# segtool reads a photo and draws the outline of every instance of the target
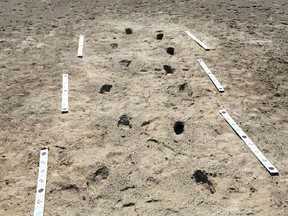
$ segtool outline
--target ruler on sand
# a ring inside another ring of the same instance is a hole
[[[268,160],[257,147],[247,135],[242,130],[230,116],[225,109],[219,111],[220,113],[225,119],[233,129],[246,144],[258,159],[271,174],[278,174],[278,171],[275,166],[272,165]]]
[[[78,58],[82,58],[83,56],[84,41],[84,35],[80,35],[79,40],[78,52],[77,56]]]
[[[189,36],[197,43],[207,51],[208,51],[211,49],[200,40],[195,36],[192,34],[187,30],[187,31],[184,32]]]
[[[198,59],[198,61],[201,66],[206,73],[207,73],[211,80],[214,84],[218,90],[220,92],[224,92],[224,89],[215,76],[207,66],[202,59]]]
[[[35,203],[34,212],[34,216],[43,216],[44,212],[45,193],[46,189],[47,170],[48,166],[48,149],[47,149],[40,151],[39,171],[38,178],[37,189]]]
[[[68,113],[68,74],[63,74],[63,78],[62,93],[62,113]]]

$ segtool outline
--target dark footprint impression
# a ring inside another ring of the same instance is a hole
[[[187,83],[182,83],[184,84],[180,84],[179,87],[179,91],[184,91],[188,85]]]
[[[107,179],[109,175],[109,169],[105,166],[101,166],[101,167],[87,177],[87,183],[86,181],[87,186],[88,186],[93,183],[97,183],[101,181],[102,180]]]
[[[99,92],[100,94],[104,94],[106,92],[110,92],[110,91],[113,86],[109,84],[104,84],[103,86],[102,84],[100,91]]]
[[[176,123],[175,121],[174,128],[174,132],[177,134],[175,135],[179,135],[183,133],[184,131],[184,123],[179,121],[177,121]]]
[[[129,66],[131,63],[131,61],[129,60],[121,60],[119,63],[120,65],[125,67],[129,67]]]
[[[167,49],[167,53],[171,55],[174,55],[174,51],[175,51],[173,47],[168,47]]]
[[[156,36],[157,40],[162,40],[164,36],[164,33],[162,31],[158,31],[157,35]]]
[[[129,126],[131,129],[132,126],[130,124],[130,120],[131,118],[124,114],[125,115],[121,115],[117,125],[119,126],[120,125]]]
[[[173,74],[175,70],[175,69],[168,65],[164,65],[163,68],[166,72],[166,74]]]
[[[196,179],[194,180],[198,183],[204,184],[213,195],[216,191],[211,181],[209,181],[207,174],[205,171],[197,170],[193,173],[192,179]]]
[[[193,95],[193,91],[191,87],[191,86],[188,85],[188,83],[183,83],[178,86],[179,92],[187,92],[188,96],[192,96]]]
[[[133,32],[134,31],[130,28],[126,28],[125,31],[126,34],[132,34]]]
[[[118,44],[116,43],[112,43],[110,44],[111,48],[116,49],[118,48]]]

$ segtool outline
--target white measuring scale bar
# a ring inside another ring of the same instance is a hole
[[[272,165],[269,161],[262,153],[247,135],[247,134],[243,132],[243,131],[230,116],[225,109],[219,111],[220,113],[234,130],[246,144],[258,159],[271,174],[278,174],[278,171],[275,166]]]
[[[84,35],[80,35],[79,40],[78,52],[77,56],[80,58],[84,57],[83,56],[84,41]]]
[[[208,51],[211,49],[200,40],[195,36],[192,34],[187,30],[187,31],[184,32],[189,36],[202,47],[207,51]]]
[[[224,89],[215,76],[207,66],[202,59],[198,59],[198,61],[200,65],[207,74],[218,90],[219,92],[223,92],[225,91]]]
[[[67,113],[68,111],[68,74],[63,74],[63,79],[62,94],[62,113]]]
[[[48,149],[47,149],[40,151],[39,171],[38,178],[37,189],[35,203],[34,212],[34,216],[43,216],[44,212],[45,193],[46,189],[47,170],[48,168]]]

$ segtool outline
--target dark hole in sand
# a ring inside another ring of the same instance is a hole
[[[167,74],[171,74],[175,71],[174,70],[171,66],[167,65],[164,65],[163,67]]]
[[[125,31],[126,34],[132,34],[133,32],[134,31],[130,28],[126,28]]]
[[[184,91],[187,86],[187,83],[182,83],[184,84],[180,84],[179,87],[179,91]]]
[[[100,91],[98,92],[102,94],[106,92],[110,92],[110,91],[113,86],[108,84],[104,84],[103,86],[102,84]]]
[[[174,125],[174,132],[178,135],[182,134],[184,130],[184,126],[183,122],[178,121],[178,123],[177,121]]]
[[[89,183],[96,182],[100,181],[104,179],[107,179],[109,175],[109,170],[106,166],[102,166],[93,173],[88,176],[87,181],[87,185],[89,185]]]
[[[251,187],[250,190],[252,193],[256,192],[256,189],[253,187]]]
[[[193,174],[192,178],[198,183],[205,184],[208,190],[209,190],[213,195],[216,191],[212,183],[208,178],[207,173],[203,170],[204,171],[200,170],[196,170]]]
[[[110,46],[114,49],[118,48],[118,44],[116,43],[111,43]]]
[[[193,174],[193,178],[194,178],[196,182],[201,183],[208,183],[209,181],[207,175],[204,171],[198,170],[196,170]]]
[[[73,184],[67,184],[69,185],[65,185],[61,186],[61,190],[77,190],[78,192],[79,189],[77,185]]]
[[[121,63],[119,64],[126,67],[130,67],[128,66],[132,63],[131,62],[130,60],[122,60],[118,63]]]
[[[121,116],[120,117],[120,118],[118,122],[118,125],[121,125],[130,126],[130,119],[127,115],[123,115]]]
[[[123,208],[126,207],[130,207],[135,206],[135,203],[125,203],[127,204],[123,204],[122,208],[123,206]]]
[[[156,36],[157,40],[162,40],[164,36],[164,33],[158,33]]]
[[[167,49],[167,53],[171,55],[174,55],[174,48],[172,47],[168,47]]]
[[[281,94],[279,93],[274,94],[275,97],[281,97]]]

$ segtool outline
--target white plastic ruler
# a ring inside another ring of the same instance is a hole
[[[207,66],[202,59],[198,59],[199,64],[200,64],[203,69],[208,75],[218,90],[220,92],[224,92],[224,89],[215,76]]]
[[[275,166],[272,165],[268,160],[257,147],[253,142],[242,130],[230,116],[225,109],[219,111],[220,113],[234,130],[246,144],[258,159],[271,174],[278,174],[278,171]]]
[[[43,216],[44,212],[45,193],[46,189],[46,184],[48,165],[48,149],[47,149],[40,151],[39,171],[38,178],[37,189],[35,203],[34,212],[34,216]]]
[[[189,36],[202,47],[207,51],[208,51],[211,49],[200,40],[195,36],[192,34],[187,30],[187,31],[184,32]]]
[[[67,113],[68,111],[68,74],[63,74],[63,79],[62,94],[62,113]]]
[[[80,35],[79,40],[78,52],[77,56],[80,58],[84,57],[83,56],[84,41],[84,35]]]

